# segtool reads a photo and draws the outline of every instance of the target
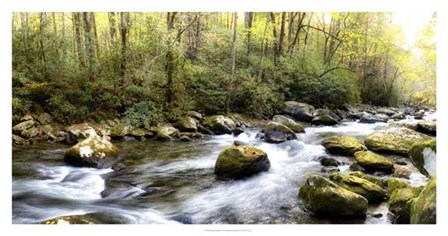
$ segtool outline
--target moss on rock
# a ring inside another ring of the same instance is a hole
[[[271,143],[280,143],[288,140],[292,140],[297,138],[294,132],[286,126],[276,122],[269,122],[266,126],[265,132],[265,136],[264,137],[266,142]]]
[[[339,155],[352,156],[355,152],[360,151],[364,151],[368,149],[357,139],[353,137],[347,136],[332,136],[323,140],[321,144],[331,153],[337,155]]]
[[[387,182],[380,178],[370,175],[364,173],[360,171],[352,171],[354,172],[350,172],[349,175],[355,176],[366,180],[371,182],[381,187],[381,188],[385,188],[387,186]]]
[[[346,189],[361,195],[367,199],[370,203],[383,201],[386,197],[387,193],[382,187],[367,180],[351,175],[339,173],[331,173],[330,178],[333,182]]]
[[[282,115],[275,115],[272,120],[275,122],[279,123],[287,127],[296,133],[305,133],[305,130],[302,125],[298,123],[295,121],[294,120]]]
[[[406,188],[399,188],[392,192],[388,201],[389,205],[389,211],[395,214],[395,222],[400,223],[409,223],[410,221],[411,204],[418,195],[421,192],[422,188],[415,188],[410,187]]]
[[[214,171],[217,176],[221,178],[233,178],[237,179],[252,175],[260,172],[269,170],[270,166],[270,163],[266,153],[259,149],[253,147],[245,146],[230,146],[221,151],[219,155],[215,164],[215,169]]]
[[[376,131],[367,137],[364,142],[368,149],[377,152],[386,152],[395,154],[406,155],[408,154],[408,152],[413,144],[418,141],[424,141],[430,139],[430,137],[426,135],[407,128],[401,127],[388,127],[388,128]]]
[[[173,140],[174,138],[178,138],[180,134],[179,130],[171,126],[167,125],[166,126],[162,126],[158,127],[155,129],[156,135],[157,140],[165,141],[169,140]]]
[[[404,188],[408,188],[411,187],[408,181],[402,179],[396,178],[389,178],[387,182],[387,192],[390,194],[392,194],[395,190]]]
[[[390,173],[393,172],[393,162],[382,156],[377,154],[370,151],[359,151],[354,154],[356,160],[358,164],[368,170],[378,171],[382,171]]]
[[[197,130],[197,126],[196,121],[194,118],[187,116],[183,117],[181,117],[174,125],[179,131],[184,132],[196,132]]]
[[[309,175],[305,183],[299,188],[299,197],[302,198],[304,206],[316,215],[316,216],[321,217],[335,219],[342,219],[365,218],[368,204],[368,200],[362,196],[358,194],[345,189],[339,186],[335,183],[324,177],[312,174],[314,175]]]
[[[409,152],[409,156],[412,162],[421,173],[427,176],[434,176],[435,174],[436,151],[436,139],[432,139],[421,142],[417,142],[413,144]]]
[[[202,125],[206,128],[213,132],[213,133],[218,135],[223,134],[231,134],[232,132],[236,127],[236,126],[235,122],[231,119],[225,116],[221,115],[216,115],[214,116],[206,117],[203,122]]]
[[[437,214],[436,207],[436,177],[433,177],[427,184],[423,189],[418,196],[411,204],[411,215],[410,224],[436,224],[436,212]]]

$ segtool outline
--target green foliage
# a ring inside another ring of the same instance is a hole
[[[149,101],[141,101],[128,108],[124,113],[126,123],[135,127],[139,127],[148,128],[155,124],[163,118],[161,111],[156,107],[153,102]]]

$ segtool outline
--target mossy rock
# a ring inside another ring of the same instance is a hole
[[[64,224],[101,224],[103,223],[94,218],[84,215],[73,215],[71,216],[62,216],[50,219],[43,222],[41,224],[51,225]]]
[[[347,190],[357,193],[366,198],[370,202],[368,203],[379,202],[385,200],[387,193],[382,187],[367,180],[351,175],[339,173],[332,173],[330,176],[330,180]]]
[[[196,111],[187,111],[185,115],[193,118],[198,120],[198,121],[203,119],[203,118],[202,114]]]
[[[436,224],[436,212],[437,214],[436,207],[436,177],[433,177],[427,184],[423,189],[418,196],[411,204],[411,215],[410,224]]]
[[[381,178],[366,174],[360,171],[352,171],[354,172],[350,172],[349,175],[355,176],[366,180],[371,182],[379,186],[384,189],[387,185],[387,182],[382,179]]]
[[[409,188],[411,187],[409,182],[405,180],[397,178],[391,178],[387,180],[387,192],[390,194],[392,194],[395,190],[405,188]]]
[[[269,122],[266,126],[265,130],[265,134],[264,138],[266,142],[271,143],[281,143],[290,140],[296,139],[297,137],[293,131],[289,128],[286,126],[276,122]]]
[[[261,150],[253,147],[245,146],[230,146],[221,151],[218,157],[216,162],[214,171],[217,177],[222,178],[231,178],[238,179],[249,176],[264,171],[268,171],[270,167],[270,163],[267,154]]]
[[[314,118],[313,114],[315,110],[313,106],[310,105],[305,103],[301,103],[293,101],[287,101],[284,108],[283,113],[290,116],[299,121],[302,121],[309,122]]]
[[[187,116],[180,118],[174,125],[179,131],[184,132],[196,132],[197,130],[197,126],[196,121],[194,118]]]
[[[433,136],[436,136],[436,132],[437,128],[436,121],[421,121],[417,123],[417,129],[415,129],[419,132]]]
[[[312,124],[319,125],[325,125],[330,126],[338,124],[338,123],[341,119],[339,116],[330,110],[326,109],[320,109],[315,112],[317,112],[317,116],[312,119],[311,122]]]
[[[22,132],[27,130],[35,126],[35,124],[34,120],[27,120],[18,124],[13,127],[13,133],[16,134],[21,134]]]
[[[294,120],[282,115],[275,115],[272,119],[273,121],[281,124],[291,129],[293,132],[298,133],[305,133],[305,130],[302,125],[298,123],[295,121]]]
[[[116,139],[120,139],[132,133],[133,127],[122,123],[119,123],[112,127],[111,132],[111,137]]]
[[[423,188],[415,188],[409,187],[407,188],[399,188],[392,192],[388,201],[389,205],[389,211],[395,214],[395,223],[409,223],[410,219],[411,205],[414,200],[419,194]]]
[[[165,141],[172,140],[179,137],[180,135],[180,134],[179,130],[171,126],[165,125],[167,126],[162,126],[158,127],[155,129],[156,135],[157,140]]]
[[[368,149],[357,139],[353,137],[347,136],[332,136],[323,140],[321,144],[331,153],[336,155],[353,156],[354,153],[358,151],[364,151]]]
[[[355,158],[358,164],[367,170],[374,171],[381,171],[389,173],[393,173],[393,162],[382,156],[378,154],[374,153],[370,151],[359,151],[354,154]]]
[[[72,147],[65,152],[64,159],[65,162],[72,165],[82,167],[92,167],[101,168],[104,162],[106,156],[114,156],[118,153],[118,149],[112,143],[105,139],[97,135],[93,128],[92,128],[87,131],[88,133],[89,131],[88,138],[82,140]]]
[[[313,174],[308,176],[306,182],[299,188],[299,196],[303,201],[304,206],[318,217],[334,219],[348,219],[365,218],[368,204],[368,200],[359,194],[352,192],[341,187],[323,176]]]
[[[236,124],[235,123],[232,119],[222,115],[216,115],[214,116],[206,117],[203,122],[202,125],[206,128],[213,132],[213,133],[218,135],[225,134],[231,134],[234,129],[236,128]]]
[[[137,128],[133,129],[130,133],[131,136],[136,137],[144,137],[148,134],[147,133],[144,129],[140,128]]]
[[[367,148],[372,151],[379,152],[385,152],[394,154],[407,155],[411,147],[415,142],[420,141],[425,141],[431,138],[426,135],[407,128],[401,127],[388,127],[388,128],[376,131],[367,137],[364,142]]]
[[[427,176],[434,176],[436,173],[436,139],[431,139],[426,141],[421,142],[417,142],[413,144],[409,152],[409,156],[412,162],[417,169],[423,174]]]

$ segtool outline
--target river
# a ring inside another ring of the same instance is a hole
[[[343,223],[376,224],[392,224],[391,219],[388,215],[387,203],[370,205],[366,219],[358,221],[334,221],[317,219],[302,208],[298,193],[299,187],[309,173],[322,173],[322,167],[317,158],[327,155],[347,164],[338,167],[341,172],[349,172],[349,165],[354,159],[347,157],[335,157],[326,153],[320,142],[329,135],[340,134],[363,138],[387,123],[365,124],[354,122],[345,122],[337,126],[308,127],[305,134],[298,134],[298,139],[278,144],[268,144],[256,138],[257,129],[248,129],[236,137],[229,135],[211,136],[189,142],[172,141],[166,142],[127,140],[113,142],[120,150],[119,162],[112,168],[102,169],[72,167],[63,162],[64,151],[70,146],[46,143],[13,147],[12,220],[14,224],[35,224],[59,216],[85,214],[89,213],[104,223],[139,224],[312,224]],[[216,159],[223,148],[233,144],[234,140],[239,140],[267,152],[271,165],[270,170],[243,180],[225,181],[216,179],[213,172]],[[406,157],[388,156],[396,161],[406,162],[413,172],[410,178],[412,186],[424,185],[427,179],[417,171]],[[403,122],[416,122],[409,119]]]

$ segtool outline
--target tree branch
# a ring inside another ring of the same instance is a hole
[[[322,73],[319,77],[320,78],[321,78],[326,74],[332,71],[340,69],[343,70],[347,70],[353,72],[358,72],[354,70],[349,68],[341,67],[335,67],[330,69],[329,69]]]

